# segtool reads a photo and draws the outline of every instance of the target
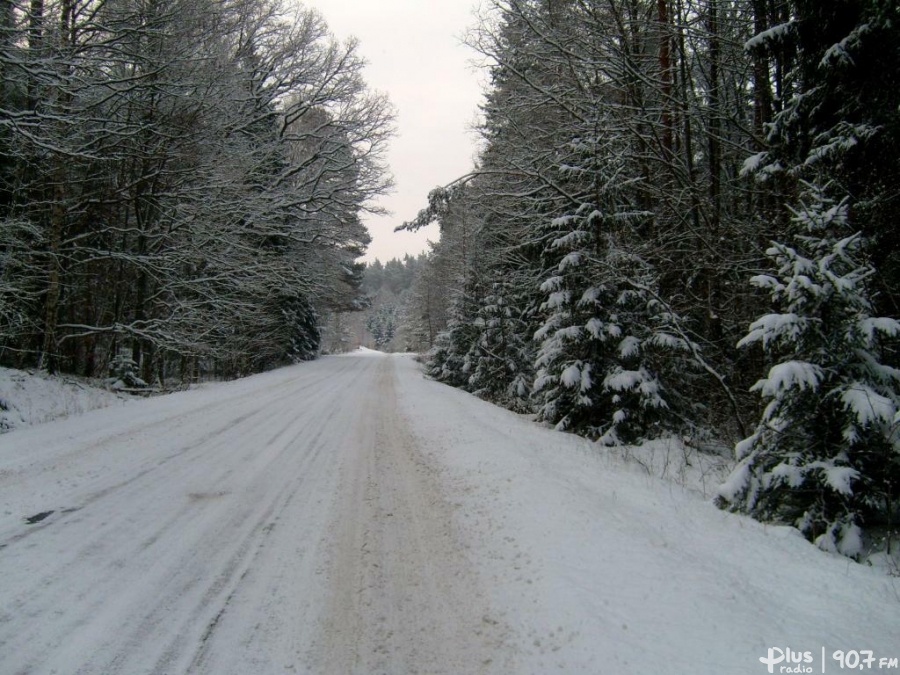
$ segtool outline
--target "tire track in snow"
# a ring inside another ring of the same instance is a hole
[[[253,409],[239,420],[229,419],[231,425],[283,398],[286,393],[296,396],[318,391],[330,380],[341,378],[353,373],[353,359],[329,359],[329,369],[286,369],[273,384],[257,376],[220,385],[209,402],[204,396],[191,396],[200,392],[184,392],[138,402],[142,416],[139,420],[136,409],[134,414],[126,417],[126,424],[113,423],[110,429],[100,424],[90,433],[71,438],[54,433],[55,429],[47,425],[49,439],[24,457],[15,453],[0,453],[0,488],[14,486],[24,475],[32,479],[40,472],[59,473],[76,469],[79,463],[96,461],[97,457],[125,446],[152,443],[161,428],[170,436],[183,433],[189,438],[197,431],[191,428],[201,419],[218,419],[219,412],[253,404]],[[92,411],[92,420],[122,419],[122,408],[109,408]],[[26,431],[24,435],[42,435],[45,430],[39,426]],[[4,436],[3,442],[13,442],[17,437]]]
[[[376,395],[367,400],[343,477],[333,525],[336,534],[329,558],[329,606],[317,647],[312,672],[355,673],[468,673],[509,672],[509,664],[496,662],[503,649],[507,629],[493,617],[476,576],[454,534],[452,508],[441,496],[435,468],[427,463],[396,409],[394,359],[388,358],[381,361]]]

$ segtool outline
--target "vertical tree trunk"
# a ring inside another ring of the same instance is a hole
[[[662,142],[664,157],[668,160],[673,157],[673,130],[674,126],[672,109],[673,75],[671,45],[671,30],[668,0],[657,0],[657,19],[659,34],[658,52],[661,90],[661,103]]]
[[[709,78],[708,94],[709,104],[708,132],[709,190],[710,211],[709,224],[711,241],[716,246],[720,236],[722,212],[721,185],[722,167],[722,120],[720,84],[721,80],[721,45],[719,29],[718,0],[708,0],[707,24],[708,38]],[[717,265],[711,264],[707,272],[707,322],[708,336],[714,343],[722,337],[721,322],[721,294],[720,281]]]
[[[58,368],[56,335],[57,331],[62,280],[61,260],[59,253],[66,216],[65,202],[66,194],[64,185],[65,175],[64,167],[61,161],[55,175],[55,184],[53,190],[53,201],[50,214],[50,227],[48,247],[48,284],[45,304],[43,341],[37,369],[44,369],[54,374]]]
[[[15,23],[14,6],[12,0],[0,0],[0,50],[7,53],[14,44],[16,39],[15,32]],[[6,58],[0,58],[0,105],[5,107],[8,95],[7,88],[7,81]]]
[[[62,259],[60,255],[60,249],[67,220],[67,183],[68,179],[67,158],[60,153],[54,159],[55,166],[52,172],[52,197],[50,213],[48,244],[48,283],[45,306],[43,342],[39,359],[38,367],[53,373],[58,369],[57,334],[60,301],[62,290]],[[74,0],[63,0],[60,11],[59,54],[65,57],[70,51],[74,38]],[[56,101],[57,113],[61,118],[68,114],[67,106],[70,100],[70,93],[65,90],[64,85],[68,78],[68,65],[60,63],[61,80],[56,87]],[[43,12],[43,3],[36,0],[32,2],[32,8],[38,5]],[[58,134],[60,138],[65,135],[65,130],[61,127]],[[58,127],[65,123],[57,122]]]
[[[15,89],[9,80],[8,57],[13,55],[18,36],[16,30],[13,0],[0,0],[0,109],[7,110],[12,110],[15,104],[12,99]],[[11,156],[9,141],[10,131],[4,128],[0,130],[0,173],[2,173],[2,186],[0,186],[0,218],[3,214],[5,207],[12,202],[13,197],[12,193],[14,188],[10,187],[8,177],[16,167],[16,162]]]
[[[137,273],[133,318],[135,323],[139,326],[146,320],[146,313],[145,309],[148,287],[148,281],[146,273],[143,269],[139,269]],[[144,340],[135,336],[132,340],[132,359],[138,367],[142,367]],[[146,255],[146,236],[141,232],[137,237],[137,256],[142,257]]]
[[[709,75],[708,97],[709,101],[708,132],[708,146],[710,181],[709,186],[709,195],[711,210],[711,225],[714,235],[718,234],[721,218],[722,133],[722,119],[720,86],[721,76],[721,47],[718,17],[718,0],[708,0],[707,29],[708,33]]]
[[[775,112],[780,112],[789,99],[791,94],[787,81],[787,75],[793,68],[795,53],[795,48],[792,44],[778,47],[776,55],[774,73],[775,98],[774,103]],[[774,0],[774,12],[770,21],[770,25],[785,24],[792,18],[791,0]]]
[[[689,93],[693,87],[691,76],[689,72],[684,27],[684,9],[682,0],[678,0],[676,5],[677,11],[677,40],[679,59],[679,93],[681,113],[683,120],[683,136],[681,145],[683,161],[690,187],[691,203],[691,221],[695,231],[700,231],[700,218],[701,208],[694,151],[693,112]]]
[[[771,83],[769,71],[769,57],[764,49],[755,49],[752,56],[753,61],[754,119],[754,132],[758,151],[765,146],[765,125],[772,120],[772,100]],[[767,5],[766,0],[753,0],[754,32],[758,35],[769,28]]]
[[[43,38],[44,4],[43,0],[31,0],[28,19],[28,50],[32,58],[39,59],[43,50]],[[37,87],[34,76],[29,74],[28,79],[26,97],[26,107],[30,110],[34,110],[37,104]]]

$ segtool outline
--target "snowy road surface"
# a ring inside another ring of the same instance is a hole
[[[813,672],[838,672],[834,650],[872,650],[876,658],[900,656],[900,583],[886,575],[819,552],[786,529],[769,527],[719,511],[694,495],[645,475],[577,438],[551,432],[463,393],[423,379],[411,358],[361,354],[330,358],[222,385],[135,403],[0,436],[0,673],[194,673],[260,675],[283,673],[765,673],[761,658],[772,648],[811,653]]]

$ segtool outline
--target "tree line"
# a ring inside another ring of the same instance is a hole
[[[392,110],[384,97],[367,90],[355,42],[336,42],[320,15],[279,0],[0,0],[0,363],[96,375],[125,358],[147,382],[190,377],[200,368],[231,377],[318,354],[322,314],[358,308],[363,265],[356,262],[370,239],[359,218],[391,184],[384,161],[385,144],[392,131]]]
[[[418,217],[397,229],[413,230],[436,221],[442,233],[416,278],[416,303],[410,315],[429,350],[428,369],[432,377],[553,425],[612,445],[672,434],[698,444],[711,437],[737,444],[738,467],[719,493],[719,505],[767,520],[791,523],[822,548],[858,557],[865,548],[890,543],[899,516],[900,458],[897,354],[900,248],[895,218],[900,202],[900,6],[887,0],[489,0],[467,42],[483,56],[490,83],[483,110],[481,155],[472,172],[434,190]]]

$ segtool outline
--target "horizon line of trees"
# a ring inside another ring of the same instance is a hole
[[[898,312],[900,302],[900,97],[900,6],[889,0],[490,0],[467,42],[483,56],[490,76],[481,131],[483,147],[473,172],[433,191],[419,216],[397,229],[413,230],[436,221],[442,234],[418,273],[410,319],[428,352],[430,376],[564,429],[610,444],[633,443],[671,433],[699,444],[710,435],[737,445],[738,466],[718,496],[721,507],[796,526],[817,546],[853,557],[892,542],[900,515]]]
[[[393,129],[392,110],[385,97],[367,90],[355,42],[337,43],[319,14],[279,0],[0,0],[0,364],[97,375],[127,357],[145,382],[191,377],[199,366],[228,378],[318,354],[323,314],[360,308],[361,257],[370,238],[359,217],[391,186],[383,153]]]

